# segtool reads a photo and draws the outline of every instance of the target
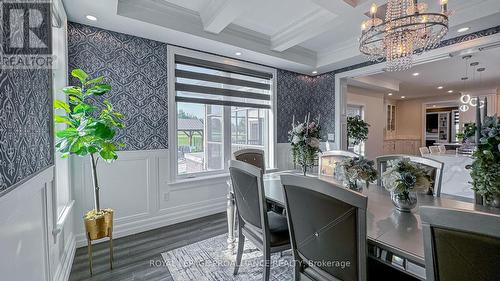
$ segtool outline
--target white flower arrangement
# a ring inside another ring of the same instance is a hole
[[[298,164],[303,167],[304,174],[308,167],[313,166],[319,152],[321,152],[320,146],[321,134],[321,128],[319,124],[319,115],[316,121],[309,122],[310,115],[309,114],[305,117],[304,122],[295,122],[295,117],[293,117],[292,128],[288,133],[290,142],[292,147],[293,158],[294,164]]]

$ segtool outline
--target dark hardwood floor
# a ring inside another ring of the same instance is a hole
[[[117,280],[124,281],[137,280],[160,281],[171,281],[173,280],[166,266],[164,265],[161,253],[225,233],[227,233],[227,222],[225,213],[218,214],[157,229],[117,239],[114,240],[114,269],[110,271],[108,259],[109,257],[108,245],[107,241],[99,244],[95,244],[93,248],[94,252],[93,265],[94,273],[91,278],[88,267],[87,247],[78,248],[76,252],[70,277],[70,281],[86,280],[97,281],[113,281]]]

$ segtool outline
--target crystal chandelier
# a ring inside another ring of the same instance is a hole
[[[360,51],[373,61],[379,61],[386,59],[388,71],[403,71],[412,67],[413,59],[413,55],[418,55],[437,46],[448,30],[448,15],[447,6],[448,0],[441,0],[441,12],[427,12],[428,6],[426,3],[419,3],[418,0],[389,0],[387,4],[386,16],[385,21],[376,17],[377,7],[374,3],[370,10],[371,18],[364,21],[361,26],[362,32],[360,39]]]

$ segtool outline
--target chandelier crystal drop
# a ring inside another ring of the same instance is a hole
[[[418,0],[388,0],[385,20],[376,17],[377,7],[374,3],[370,9],[371,18],[363,21],[361,26],[362,32],[360,39],[359,50],[372,61],[378,61],[387,60],[387,71],[403,71],[412,67],[414,55],[419,55],[428,50],[435,48],[448,31],[448,21],[447,0],[441,0],[441,12],[428,12],[428,5],[425,3],[419,3]]]

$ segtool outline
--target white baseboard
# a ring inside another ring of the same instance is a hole
[[[224,197],[191,204],[184,206],[182,210],[176,211],[172,213],[168,213],[168,209],[162,210],[163,214],[144,219],[139,219],[135,221],[115,226],[113,233],[113,238],[117,238],[126,236],[174,224],[226,211],[227,202],[225,197]],[[76,248],[86,246],[86,238],[84,234],[80,234],[76,236]]]
[[[65,253],[61,260],[61,261],[54,275],[53,281],[65,281],[69,280],[69,278],[76,250],[76,242],[75,237],[72,232],[71,235],[70,239],[68,239],[68,243],[64,250]]]

